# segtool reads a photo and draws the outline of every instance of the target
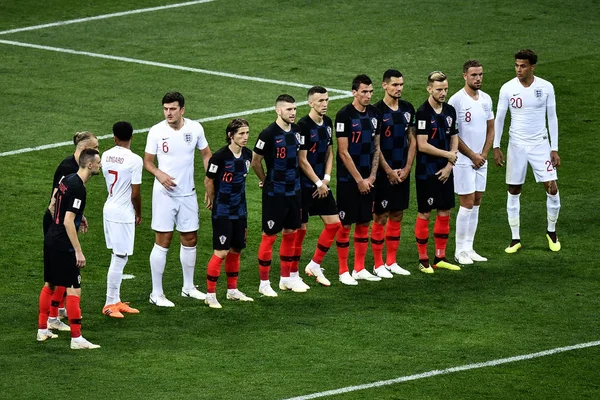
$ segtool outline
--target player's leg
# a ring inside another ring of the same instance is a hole
[[[297,272],[292,277],[291,272],[292,265],[294,261],[296,237],[298,229],[301,225],[301,192],[294,196],[286,196],[285,200],[287,205],[283,219],[283,225],[282,240],[280,246],[280,282],[279,286],[281,290],[291,290],[298,293],[305,293],[310,287],[302,281]]]
[[[434,239],[436,249],[433,268],[442,268],[455,271],[460,270],[460,266],[449,263],[446,258],[446,249],[449,237],[450,229],[450,211],[455,207],[454,184],[453,176],[451,176],[444,184],[435,178],[436,192],[434,206],[437,210],[436,219],[434,226]]]
[[[199,228],[198,203],[196,195],[180,197],[175,198],[179,204],[178,211],[176,215],[176,228],[180,235],[180,259],[183,276],[183,283],[180,296],[193,298],[199,300],[205,300],[205,294],[197,289],[194,283],[194,276],[197,252],[196,246],[197,244],[197,231]]]
[[[385,265],[388,270],[394,274],[401,275],[410,275],[410,272],[399,265],[397,261],[397,251],[400,243],[401,231],[401,225],[403,217],[403,210],[391,211],[386,226],[386,261]]]
[[[277,198],[270,196],[263,190],[262,201],[262,234],[261,241],[258,252],[259,276],[260,276],[259,293],[268,297],[277,297],[277,293],[271,288],[269,277],[272,260],[273,245],[277,238],[277,234],[283,229],[282,213],[284,212],[285,205],[281,198]]]
[[[356,219],[356,205],[360,194],[356,185],[351,182],[337,182],[337,204],[341,226],[337,234],[336,245],[338,257],[339,268],[339,278],[340,282],[346,285],[357,285],[356,280],[350,275],[348,263],[349,253],[350,230]]]
[[[551,251],[560,251],[561,245],[556,236],[556,225],[560,209],[560,196],[556,182],[557,178],[556,168],[552,163],[550,155],[551,151],[548,141],[532,148],[528,154],[529,160],[533,170],[536,182],[543,182],[547,196],[547,228],[546,237]]]
[[[356,280],[381,281],[381,277],[371,274],[365,267],[365,259],[368,248],[369,236],[369,228],[371,221],[373,218],[373,192],[360,195],[356,206],[357,214],[354,235],[354,250],[355,252],[354,269],[351,276]]]
[[[558,251],[561,249],[561,245],[556,236],[556,225],[558,218],[561,204],[560,203],[560,197],[556,181],[544,182],[547,194],[547,234],[546,234],[548,241],[550,250],[554,251]]]
[[[484,262],[488,259],[480,255],[474,250],[473,245],[476,232],[478,224],[479,215],[479,211],[485,186],[482,190],[477,190],[474,195],[474,201],[470,219],[469,224],[469,229],[467,233],[468,240],[467,244],[469,251],[468,255],[471,260],[477,262]]]
[[[506,173],[506,182],[508,186],[507,209],[508,220],[511,231],[512,240],[510,244],[505,250],[506,253],[516,253],[522,246],[520,238],[520,198],[522,186],[525,181],[527,165],[527,151],[523,146],[512,145],[510,142],[507,150]]]
[[[328,215],[321,215],[321,218],[324,224],[324,227],[319,236],[316,248],[312,258],[305,268],[305,273],[309,276],[314,276],[319,284],[326,286],[330,286],[330,281],[325,276],[321,267],[322,260],[329,250],[341,226],[338,214],[334,214]],[[333,196],[330,193],[329,196]]]
[[[419,264],[418,268],[422,272],[430,274],[435,273],[429,262],[428,251],[429,223],[432,207],[434,200],[434,190],[431,186],[430,180],[426,179],[416,179],[417,215],[414,231],[416,240],[419,260]]]
[[[385,239],[385,228],[388,220],[390,199],[391,191],[389,182],[386,176],[381,175],[377,177],[374,189],[373,224],[370,237],[372,250],[374,259],[374,274],[383,278],[392,278],[393,276],[385,267],[385,263],[383,259],[383,250]]]
[[[51,332],[48,327],[48,323],[49,311],[52,297],[56,286],[50,282],[54,280],[54,272],[55,268],[53,264],[56,258],[50,249],[44,244],[44,278],[45,282],[40,293],[39,300],[38,325],[37,341],[43,341],[50,339],[56,338],[59,336]]]
[[[149,259],[151,271],[152,285],[152,291],[150,295],[149,302],[152,304],[163,307],[172,307],[175,305],[165,297],[163,289],[163,276],[166,264],[167,255],[173,234],[173,228],[175,223],[178,207],[173,198],[162,192],[159,188],[154,188],[152,198],[152,218],[151,227],[155,232],[155,243],[151,251]]]
[[[469,247],[469,227],[473,210],[475,194],[475,185],[476,175],[475,170],[472,165],[456,165],[453,169],[455,191],[459,198],[460,206],[456,218],[455,255],[455,260],[460,264],[474,264],[468,255]]]
[[[254,300],[247,296],[237,288],[237,283],[240,267],[240,256],[242,249],[246,247],[247,220],[244,217],[243,219],[235,220],[232,226],[233,229],[231,249],[227,255],[225,263],[225,269],[227,277],[227,300],[245,301],[245,302]]]
[[[213,254],[210,259],[207,266],[207,276],[206,280],[207,288],[205,303],[211,308],[222,308],[216,297],[216,288],[223,262],[227,256],[230,247],[232,231],[232,221],[226,218],[212,218],[213,244]]]

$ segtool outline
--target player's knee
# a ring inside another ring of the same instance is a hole
[[[226,258],[229,251],[227,250],[215,250],[213,254],[222,259],[224,259]]]
[[[508,192],[512,195],[519,195],[521,192],[521,185],[509,185],[508,188]]]
[[[388,219],[388,215],[386,214],[382,214],[380,215],[374,214],[374,222],[379,224],[384,225],[386,224]]]
[[[545,184],[547,193],[551,195],[555,195],[558,193],[558,189],[557,185],[555,181],[550,181],[552,182],[548,182]]]
[[[418,218],[421,219],[428,221],[430,219],[431,213],[432,212],[418,212]]]
[[[399,222],[402,221],[403,217],[403,211],[395,211],[390,214],[390,219],[393,221]]]

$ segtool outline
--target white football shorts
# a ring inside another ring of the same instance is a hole
[[[453,169],[454,181],[454,189],[456,194],[461,195],[466,195],[476,192],[485,192],[487,181],[487,176],[488,162],[486,161],[484,165],[478,169],[474,169],[472,165],[456,164]]]
[[[104,231],[107,249],[112,249],[114,254],[119,255],[132,255],[134,250],[135,228],[135,223],[122,223],[104,220]]]
[[[509,142],[507,153],[506,168],[506,183],[509,185],[522,185],[525,181],[527,170],[527,162],[531,165],[535,178],[536,182],[545,182],[557,180],[557,174],[556,169],[552,164],[550,158],[550,144],[547,142],[535,145],[514,145]]]
[[[152,203],[152,220],[151,227],[154,231],[161,232],[172,232],[175,226],[177,231],[182,232],[196,232],[199,228],[198,203],[196,195],[186,196],[170,196],[163,191],[160,187],[156,186],[153,190]]]

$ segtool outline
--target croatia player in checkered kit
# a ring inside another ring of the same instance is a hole
[[[301,224],[301,202],[300,175],[298,165],[298,151],[301,144],[300,128],[294,124],[296,113],[296,106],[294,98],[289,95],[283,94],[277,98],[275,104],[277,119],[259,134],[254,150],[252,161],[252,167],[260,180],[259,184],[262,188],[262,237],[258,253],[259,272],[260,278],[259,293],[268,297],[276,297],[277,293],[272,289],[269,279],[270,267],[272,260],[272,248],[279,232],[283,231],[282,240],[280,248],[280,279],[279,286],[281,290],[291,290],[295,292],[307,292],[307,285],[302,282],[299,276],[291,277],[290,272],[294,257],[294,248],[297,230]],[[267,168],[266,175],[262,164],[263,158]]]
[[[380,277],[371,274],[365,267],[365,256],[368,248],[369,228],[373,210],[373,189],[379,164],[380,118],[379,112],[370,103],[373,92],[372,80],[367,75],[357,75],[352,82],[353,101],[341,109],[336,116],[336,135],[338,144],[337,155],[337,203],[342,226],[338,232],[337,245],[339,264],[339,281],[347,285],[357,285],[359,280],[380,281]],[[354,239],[355,257],[353,274],[350,275],[348,266],[349,236],[352,224],[355,224]]]
[[[371,235],[371,241],[374,258],[374,274],[383,278],[393,278],[392,274],[410,275],[410,272],[400,267],[397,262],[397,250],[400,240],[403,211],[408,208],[410,192],[410,174],[416,151],[415,122],[415,111],[413,105],[401,99],[405,79],[399,70],[390,69],[384,72],[382,86],[384,90],[384,98],[375,104],[381,115],[382,121],[380,139],[380,160],[377,178],[375,185],[374,220]],[[383,260],[383,251],[384,237],[386,242],[386,261]]]
[[[546,238],[551,251],[559,251],[562,247],[556,236],[556,225],[560,208],[560,197],[556,181],[557,177],[556,168],[560,166],[560,158],[558,154],[558,125],[554,87],[551,83],[534,75],[537,59],[537,54],[528,48],[515,53],[515,68],[517,77],[502,86],[499,97],[494,142],[494,157],[496,164],[502,166],[505,161],[500,146],[506,112],[510,108],[511,120],[506,165],[506,182],[508,186],[507,213],[513,239],[505,251],[509,253],[515,253],[522,247],[520,239],[520,194],[526,175],[528,162],[532,167],[536,182],[543,182],[547,195],[547,227]],[[546,114],[548,123],[548,130],[546,126]]]
[[[178,92],[170,92],[163,97],[162,102],[165,120],[153,126],[148,133],[144,159],[144,168],[155,177],[152,198],[152,228],[155,232],[155,244],[150,255],[150,264],[152,276],[152,292],[150,296],[150,303],[162,307],[174,307],[173,303],[164,296],[162,280],[169,248],[173,235],[174,224],[179,233],[181,242],[180,257],[183,275],[183,284],[180,295],[204,301],[205,295],[194,286],[194,273],[196,258],[197,231],[199,227],[198,205],[194,179],[194,158],[196,148],[201,153],[205,170],[212,154],[204,134],[204,129],[198,122],[184,118],[185,102],[183,95]],[[158,158],[158,167],[153,161]]]
[[[204,182],[207,193],[207,203],[206,208],[212,210],[213,246],[214,252],[208,264],[207,273],[207,292],[205,303],[212,308],[222,308],[216,297],[216,286],[224,259],[227,278],[227,300],[250,301],[254,300],[237,289],[237,281],[240,268],[240,253],[246,246],[247,219],[246,192],[246,177],[249,171],[252,157],[252,151],[246,148],[249,135],[249,125],[245,119],[238,118],[230,121],[226,128],[226,140],[228,144],[215,152],[209,162]]]
[[[328,106],[329,98],[326,88],[316,86],[309,89],[308,94],[309,114],[298,121],[301,128],[302,142],[299,154],[299,162],[302,173],[301,177],[302,191],[302,224],[297,233],[294,262],[296,270],[302,251],[302,244],[307,231],[309,217],[315,215],[320,216],[325,226],[318,238],[317,247],[311,260],[305,268],[306,275],[315,277],[317,282],[325,286],[330,286],[330,282],[324,275],[320,264],[331,246],[341,225],[333,195],[329,187],[333,162],[332,138],[333,130],[333,122],[326,114]]]
[[[455,191],[459,197],[460,205],[456,220],[456,236],[455,259],[459,264],[471,264],[475,261],[482,262],[488,260],[474,251],[473,244],[478,222],[479,209],[483,193],[486,187],[487,177],[487,155],[491,148],[494,135],[494,117],[491,98],[488,94],[480,90],[483,78],[483,67],[477,60],[468,60],[463,66],[463,77],[465,81],[465,86],[450,98],[449,102],[456,110],[459,127],[459,152],[456,164],[453,168]]]
[[[429,221],[432,209],[437,210],[434,228],[435,252],[434,267],[452,270],[460,270],[459,266],[449,263],[446,259],[446,249],[450,228],[450,210],[455,207],[452,169],[457,159],[458,147],[456,112],[452,106],[444,102],[447,95],[448,87],[447,75],[440,71],[435,71],[429,74],[427,89],[430,97],[419,108],[416,113],[417,127],[417,143],[418,151],[416,161],[416,188],[418,211],[415,227],[415,233],[419,257],[419,270],[425,273],[435,273],[430,265],[427,249],[429,234]]]

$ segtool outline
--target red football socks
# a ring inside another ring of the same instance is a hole
[[[365,258],[368,248],[369,226],[357,225],[356,224],[354,234],[355,257],[354,264],[354,270],[358,272],[364,269]]]
[[[237,289],[237,284],[238,276],[240,268],[240,253],[234,253],[230,251],[227,255],[225,263],[225,269],[227,277],[227,289]]]
[[[294,250],[294,259],[291,265],[290,273],[298,272],[298,266],[301,258],[302,252],[302,248],[304,239],[307,233],[307,229],[298,229],[296,232],[296,236]]]
[[[293,261],[294,257],[294,248],[296,237],[296,232],[292,233],[282,234],[282,241],[280,247],[280,276],[286,278],[290,276],[291,265]]]
[[[51,301],[49,313],[49,316],[54,318],[58,317],[58,308],[61,307],[61,302],[64,308],[64,298],[66,291],[66,287],[62,286],[56,286]]]
[[[269,276],[270,268],[272,260],[272,251],[273,245],[278,236],[274,235],[267,235],[263,233],[261,242],[259,247],[258,254],[259,271],[260,279],[264,281],[269,280]]]
[[[213,254],[208,264],[207,271],[207,293],[216,293],[216,287],[220,272],[223,259]]]
[[[401,233],[401,223],[398,221],[394,221],[389,219],[387,223],[386,232],[386,264],[389,266],[397,262],[397,250],[399,246]]]
[[[72,295],[67,295],[66,304],[67,312],[69,320],[69,324],[71,328],[71,337],[74,338],[81,336],[81,320],[80,297]]]
[[[48,287],[44,285],[41,291],[39,299],[38,329],[47,329],[47,322],[49,315],[49,311],[51,304],[51,300],[54,292]]]
[[[442,259],[446,257],[446,250],[450,229],[450,215],[444,216],[437,215],[434,227],[434,236],[436,251],[435,257]]]
[[[374,264],[376,268],[384,265],[383,256],[383,248],[385,232],[385,226],[377,222],[374,222],[372,227],[371,234],[371,245],[373,253],[374,260]],[[355,236],[356,238],[356,231]]]
[[[319,237],[318,240],[316,249],[312,259],[315,263],[320,264],[331,246],[334,240],[337,233],[341,226],[341,223],[338,222],[333,224],[326,224]]]
[[[338,232],[337,239],[336,243],[339,263],[339,273],[340,275],[346,272],[349,272],[348,263],[349,245],[349,241],[350,229],[343,226],[341,226]]]
[[[417,217],[415,227],[415,234],[417,245],[419,257],[420,260],[428,260],[427,246],[429,234],[429,221]]]

